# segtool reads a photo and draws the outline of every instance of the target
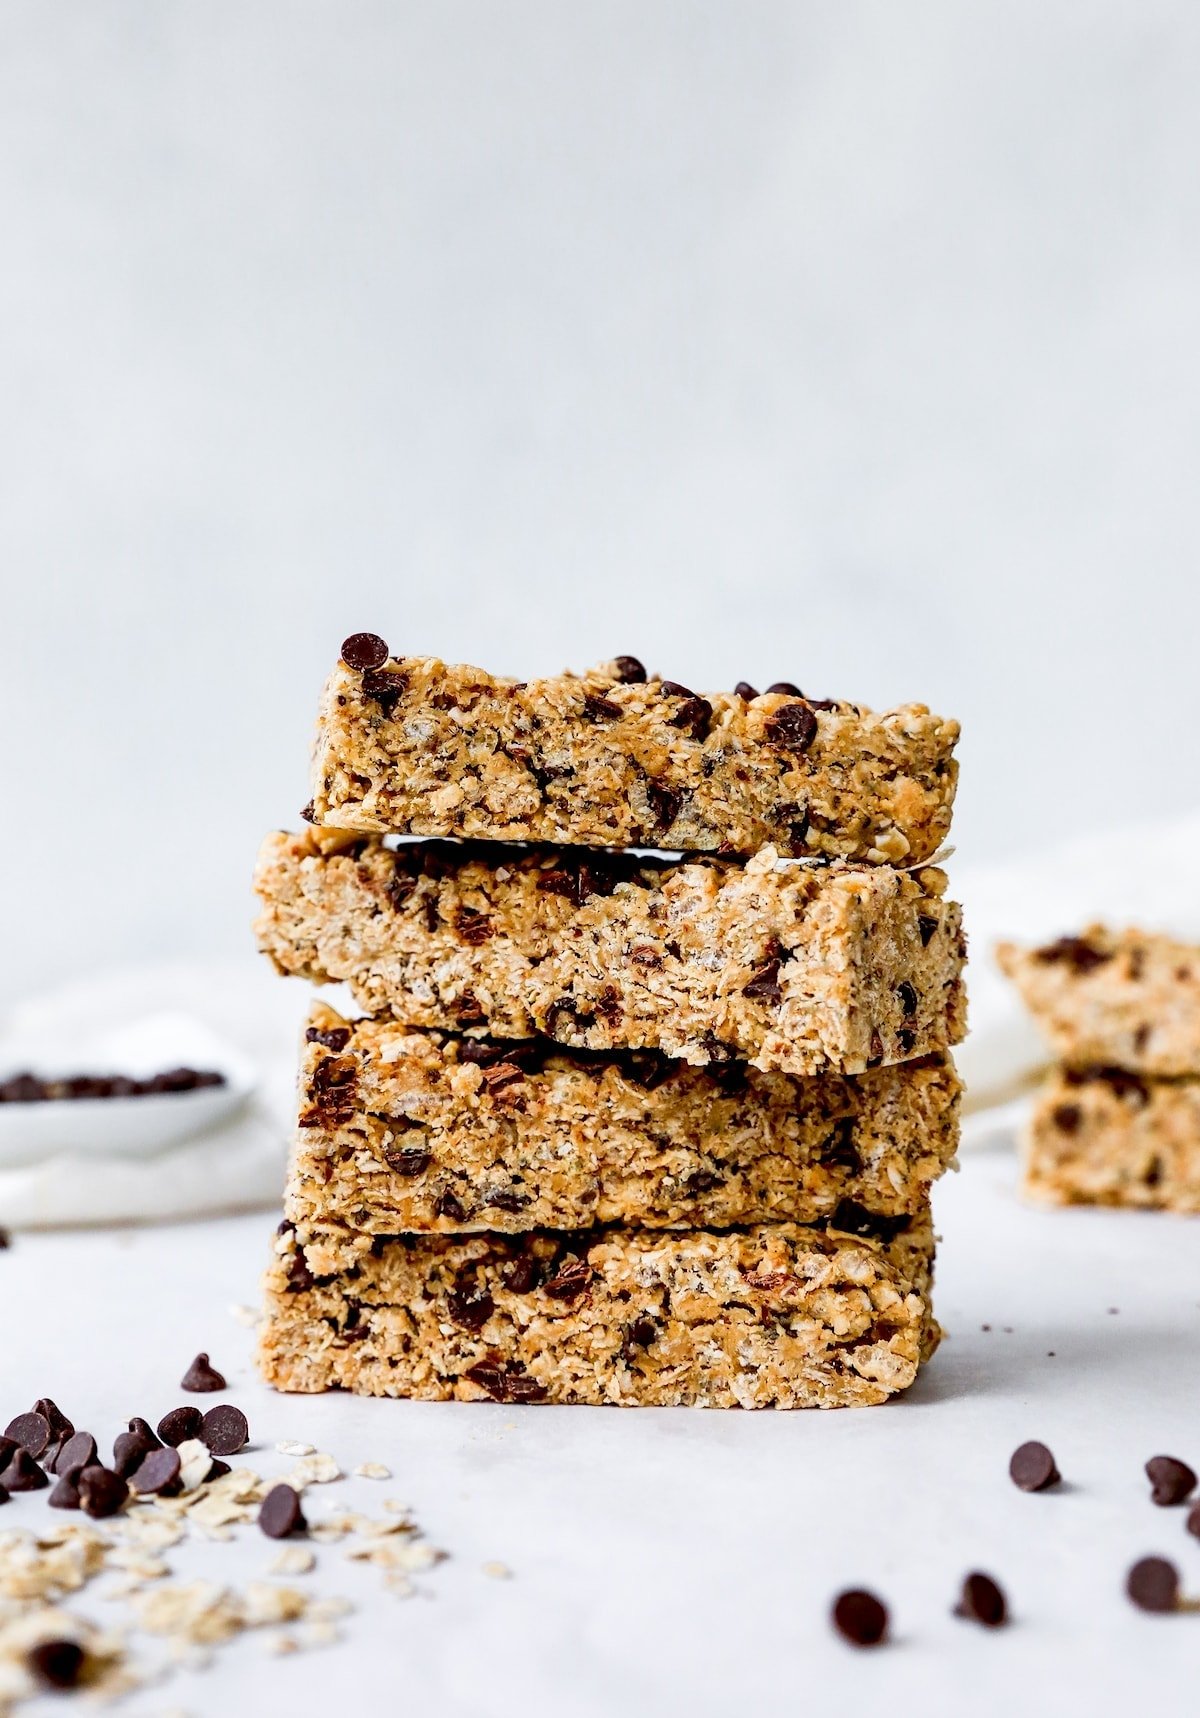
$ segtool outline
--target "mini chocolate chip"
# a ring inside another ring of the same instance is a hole
[[[71,1437],[75,1430],[74,1424],[65,1416],[51,1398],[41,1398],[34,1404],[33,1412],[40,1414],[49,1422],[52,1439],[61,1440]]]
[[[364,632],[351,635],[343,642],[340,653],[342,661],[351,668],[361,672],[380,668],[389,658],[389,649],[385,641],[376,634]]]
[[[85,1656],[82,1646],[76,1641],[64,1639],[51,1639],[39,1643],[29,1650],[27,1660],[32,1675],[41,1686],[59,1690],[71,1689],[78,1685],[83,1669]]]
[[[1051,1451],[1043,1444],[1037,1441],[1028,1441],[1015,1450],[1010,1460],[1009,1469],[1011,1479],[1018,1488],[1028,1492],[1039,1492],[1057,1484],[1061,1478]]]
[[[168,1412],[159,1422],[157,1428],[158,1436],[164,1444],[176,1447],[185,1441],[201,1437],[204,1418],[199,1409],[191,1405],[184,1405]]]
[[[785,694],[801,699],[805,697],[800,687],[793,683],[785,681],[779,681],[769,685],[766,689],[767,694]]]
[[[351,1033],[349,1028],[332,1028],[324,1031],[316,1027],[309,1027],[305,1033],[306,1041],[315,1042],[332,1051],[339,1053],[344,1050],[350,1041]]]
[[[182,1377],[180,1388],[195,1393],[206,1393],[226,1388],[226,1378],[210,1364],[208,1352],[199,1352]]]
[[[18,1445],[17,1450],[0,1476],[0,1483],[10,1492],[38,1490],[46,1487],[49,1483],[47,1476],[25,1447]]]
[[[1152,1485],[1152,1500],[1156,1505],[1170,1507],[1184,1502],[1195,1488],[1197,1481],[1196,1474],[1186,1463],[1169,1456],[1156,1456],[1146,1462],[1145,1471]]]
[[[1179,1593],[1179,1576],[1176,1567],[1164,1557],[1151,1556],[1139,1560],[1130,1568],[1126,1580],[1126,1592],[1132,1603],[1142,1610],[1155,1613],[1165,1613],[1176,1609]]]
[[[167,1494],[178,1482],[181,1469],[181,1459],[176,1448],[162,1447],[147,1453],[130,1478],[131,1488],[140,1494]]]
[[[811,746],[818,732],[817,718],[806,703],[790,703],[783,706],[766,719],[764,731],[768,740],[801,752],[807,751]]]
[[[49,1506],[62,1509],[80,1509],[80,1497],[77,1484],[78,1470],[73,1469],[59,1477],[47,1501]]]
[[[918,915],[917,922],[918,930],[922,946],[927,947],[938,928],[938,923],[936,919],[925,915]]]
[[[1004,1593],[995,1581],[985,1574],[976,1572],[965,1577],[955,1614],[990,1628],[1001,1626],[1007,1621],[1007,1608]]]
[[[202,1427],[199,1436],[212,1454],[222,1457],[238,1453],[248,1441],[249,1429],[246,1417],[241,1410],[230,1404],[221,1404],[209,1410],[203,1417]]]
[[[84,1431],[75,1433],[65,1441],[59,1450],[52,1468],[56,1475],[66,1475],[85,1466],[95,1464],[97,1452],[96,1442],[92,1435]]]
[[[888,1613],[882,1602],[871,1593],[861,1590],[851,1590],[842,1593],[835,1599],[831,1614],[834,1626],[847,1642],[857,1647],[867,1647],[877,1645],[885,1638],[888,1622]]]
[[[51,1429],[48,1419],[40,1413],[33,1411],[16,1416],[6,1428],[5,1435],[21,1446],[35,1459],[44,1453],[51,1438]]]
[[[299,1496],[291,1485],[280,1483],[272,1487],[263,1500],[258,1517],[258,1524],[265,1535],[274,1539],[282,1539],[294,1533],[304,1532],[307,1526]]]
[[[114,1515],[125,1503],[129,1489],[125,1479],[114,1471],[99,1465],[92,1465],[81,1470],[76,1481],[82,1510],[96,1519]]]
[[[759,695],[753,685],[744,681],[739,681],[734,688],[734,694],[746,701],[751,701]]]
[[[625,684],[635,684],[646,683],[647,674],[642,662],[633,655],[617,656],[613,664],[618,682]]]

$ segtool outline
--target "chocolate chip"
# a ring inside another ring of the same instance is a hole
[[[84,1431],[75,1433],[65,1441],[59,1450],[52,1468],[56,1475],[68,1475],[73,1471],[95,1463],[97,1452],[96,1442],[92,1435]]]
[[[1106,963],[1113,958],[1112,954],[1096,948],[1084,938],[1065,935],[1054,942],[1034,951],[1034,959],[1045,964],[1065,963],[1078,975],[1083,975]]]
[[[874,1212],[853,1199],[843,1199],[839,1203],[830,1221],[831,1228],[863,1238],[874,1239],[885,1244],[889,1243],[911,1226],[911,1217],[907,1214],[890,1215]]]
[[[582,713],[585,720],[596,722],[620,718],[624,713],[622,706],[598,694],[585,693]]]
[[[350,1041],[351,1033],[349,1028],[332,1028],[324,1031],[315,1027],[309,1027],[306,1031],[306,1041],[315,1042],[336,1053],[343,1051]]]
[[[10,1501],[10,1495],[7,1489],[0,1483],[0,1506]]]
[[[140,1433],[130,1430],[117,1435],[114,1441],[112,1464],[114,1470],[125,1479],[137,1468],[144,1457],[152,1449],[162,1447],[157,1438],[150,1444]]]
[[[0,1225],[0,1251],[8,1250],[12,1244],[10,1231],[6,1228]]]
[[[919,999],[917,992],[912,984],[905,980],[896,987],[896,995],[901,1004],[904,1016],[909,1019],[916,1014]]]
[[[1058,1104],[1052,1111],[1052,1121],[1059,1131],[1069,1136],[1075,1135],[1079,1130],[1083,1119],[1080,1107],[1075,1104]]]
[[[0,1476],[0,1483],[10,1492],[44,1489],[49,1483],[47,1476],[26,1448],[19,1446]]]
[[[468,946],[477,947],[489,940],[493,933],[492,919],[489,915],[462,905],[457,911],[455,923],[458,934]]]
[[[182,1377],[180,1388],[195,1393],[206,1393],[226,1388],[226,1378],[212,1366],[207,1352],[199,1352]]]
[[[617,656],[613,664],[617,680],[623,684],[635,684],[646,683],[647,674],[642,662],[633,655]]]
[[[537,1259],[530,1253],[523,1253],[512,1260],[505,1268],[502,1274],[503,1285],[513,1293],[523,1295],[529,1293],[537,1286],[540,1276],[540,1269]]]
[[[587,1290],[593,1278],[593,1271],[584,1258],[568,1257],[560,1266],[556,1272],[543,1286],[545,1293],[556,1299],[569,1301],[577,1298]]]
[[[364,632],[351,635],[343,642],[340,653],[342,661],[351,668],[361,672],[380,668],[389,658],[389,649],[385,641],[374,633]]]
[[[858,1647],[876,1646],[885,1638],[888,1622],[888,1613],[882,1602],[871,1593],[861,1590],[852,1590],[841,1593],[835,1600],[831,1612],[833,1625],[847,1642]]]
[[[309,800],[301,809],[299,815],[301,819],[311,824],[315,824],[315,804],[313,800]]]
[[[99,1465],[91,1465],[81,1470],[76,1481],[82,1510],[96,1519],[114,1515],[125,1503],[129,1489],[125,1479],[114,1471]]]
[[[751,701],[759,695],[756,689],[749,682],[739,681],[734,688],[734,694],[746,701]]]
[[[659,692],[664,696],[690,699],[696,696],[691,689],[679,683],[667,680],[662,680],[659,685]]]
[[[645,785],[647,802],[659,828],[665,831],[674,823],[682,804],[682,796],[667,786],[648,779]]]
[[[429,1167],[432,1162],[432,1155],[429,1151],[413,1147],[400,1148],[388,1147],[384,1151],[385,1160],[390,1168],[399,1175],[406,1178],[412,1178],[423,1174]]]
[[[59,1477],[47,1501],[49,1506],[62,1509],[80,1509],[80,1497],[77,1484],[78,1470],[74,1469]]]
[[[33,1412],[40,1414],[48,1421],[52,1439],[61,1440],[69,1438],[75,1431],[74,1424],[65,1416],[51,1398],[40,1398],[34,1405]]]
[[[16,1416],[5,1429],[5,1436],[13,1440],[36,1459],[44,1453],[51,1438],[51,1427],[46,1417],[38,1412],[33,1411]]]
[[[204,1418],[199,1409],[191,1405],[185,1405],[168,1412],[158,1423],[157,1430],[158,1436],[164,1444],[176,1447],[185,1441],[201,1437]]]
[[[1019,1446],[1010,1459],[1009,1470],[1012,1481],[1018,1488],[1028,1492],[1039,1492],[1057,1484],[1061,1478],[1051,1451],[1042,1442],[1030,1441]]]
[[[377,703],[384,717],[390,717],[407,688],[407,679],[403,674],[376,670],[363,671],[361,682],[362,693]]]
[[[707,733],[712,716],[712,707],[707,700],[693,693],[690,689],[676,682],[662,681],[659,688],[663,695],[681,699],[679,707],[669,719],[673,727],[690,730],[694,738],[703,739]]]
[[[628,1361],[653,1344],[659,1333],[658,1327],[654,1320],[644,1315],[635,1319],[626,1329],[622,1344],[622,1356]]]
[[[812,744],[818,732],[817,718],[806,703],[791,703],[785,705],[768,718],[763,729],[768,740],[801,752],[807,751]]]
[[[805,695],[798,686],[793,683],[785,681],[779,681],[769,685],[766,689],[767,694],[784,694],[803,699]]]
[[[294,1533],[304,1532],[307,1526],[299,1496],[291,1485],[280,1483],[272,1487],[263,1500],[258,1517],[258,1524],[265,1535],[273,1539],[283,1539]]]
[[[466,1371],[463,1376],[481,1388],[495,1401],[518,1403],[542,1401],[546,1393],[545,1387],[525,1374],[518,1371],[506,1371],[497,1362],[483,1361],[477,1363]]]
[[[435,1198],[434,1207],[436,1215],[445,1217],[454,1222],[461,1222],[466,1219],[467,1213],[465,1207],[451,1189],[445,1189]]]
[[[1007,1621],[1007,1609],[1005,1597],[997,1583],[985,1574],[976,1572],[967,1575],[964,1580],[960,1598],[955,1611],[958,1616],[975,1621],[989,1628],[999,1627]]]
[[[461,1279],[447,1297],[447,1309],[452,1320],[462,1327],[476,1333],[481,1330],[495,1310],[493,1298],[487,1289],[470,1278]]]
[[[230,1404],[222,1404],[211,1409],[205,1414],[199,1436],[212,1454],[221,1457],[237,1454],[245,1445],[249,1436],[248,1422],[241,1410]]]
[[[1165,1558],[1152,1556],[1141,1559],[1130,1568],[1126,1580],[1126,1592],[1133,1604],[1144,1611],[1156,1613],[1165,1613],[1176,1609],[1179,1593],[1179,1576],[1176,1567]]]
[[[782,1000],[782,992],[779,982],[780,958],[776,956],[757,969],[749,981],[743,988],[742,994],[749,998],[759,1000],[770,1005],[777,1005]]]
[[[1170,1507],[1184,1502],[1195,1488],[1197,1481],[1196,1474],[1186,1463],[1169,1456],[1156,1456],[1146,1462],[1145,1471],[1152,1485],[1152,1500],[1156,1505]]]
[[[918,931],[922,946],[927,947],[938,928],[938,920],[925,915],[918,915],[917,922]]]
[[[162,1447],[147,1453],[130,1478],[131,1488],[140,1494],[168,1494],[180,1479],[181,1459],[176,1448]]]
[[[1193,1505],[1186,1519],[1185,1526],[1187,1532],[1200,1539],[1200,1502]]]
[[[85,1657],[83,1647],[75,1641],[64,1639],[51,1639],[41,1642],[29,1650],[27,1660],[31,1674],[41,1686],[59,1690],[71,1689],[78,1685],[83,1669]]]
[[[4,1436],[0,1436],[0,1470],[4,1469],[20,1447],[15,1440]]]

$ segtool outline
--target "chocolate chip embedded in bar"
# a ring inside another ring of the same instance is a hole
[[[1119,1066],[1136,1073],[1162,1077],[1200,1076],[1200,948],[1165,936],[1093,924],[1080,935],[1062,937],[1039,947],[1023,948],[1011,943],[1000,944],[996,952],[1000,967],[1016,985],[1035,1022],[1057,1056],[1070,1064]]]
[[[68,1077],[47,1078],[24,1072],[12,1075],[0,1082],[0,1104],[136,1097],[186,1092],[226,1084],[226,1076],[221,1072],[180,1067],[147,1077],[81,1075]]]
[[[876,1404],[908,1387],[937,1339],[926,1296],[933,1244],[927,1209],[907,1233],[886,1246],[792,1223],[729,1231],[612,1229],[559,1235],[369,1238],[344,1227],[284,1228],[267,1278],[267,1313],[260,1339],[260,1364],[268,1382],[285,1391],[315,1392],[338,1387],[366,1394],[445,1400],[735,1407],[831,1407]]]
[[[844,701],[807,698],[790,682],[778,682],[761,696],[743,681],[736,692],[698,694],[678,682],[648,676],[638,660],[623,656],[585,673],[521,682],[427,657],[379,657],[388,647],[374,634],[349,638],[323,695],[314,761],[311,821],[355,831],[749,854],[770,843],[793,855],[823,854],[886,863],[929,861],[947,837],[956,785],[958,724],[913,703],[881,715]]]
[[[960,1085],[949,1057],[932,1057],[854,1077],[833,1074],[809,1079],[729,1065],[704,1070],[652,1054],[568,1051],[545,1040],[524,1043],[477,1040],[413,1029],[383,1018],[350,1024],[322,1004],[311,1013],[301,1061],[299,1120],[284,1204],[293,1223],[339,1221],[370,1234],[585,1228],[598,1223],[715,1228],[771,1221],[834,1221],[841,1229],[881,1237],[901,1231],[955,1158]],[[346,1110],[330,1110],[319,1070],[335,1056],[350,1063],[354,1100]]]
[[[1031,1198],[1055,1205],[1086,1204],[1135,1207],[1200,1213],[1200,1078],[1157,1079],[1127,1072],[1119,1067],[1058,1069],[1042,1087],[1027,1129],[1024,1144],[1024,1188]]]
[[[944,874],[934,869],[797,865],[768,848],[746,864],[708,858],[672,863],[559,848],[515,849],[419,842],[394,851],[381,840],[317,829],[268,837],[260,855],[255,884],[265,906],[256,926],[260,947],[283,973],[346,982],[366,1013],[392,1012],[410,1024],[524,1039],[542,1033],[568,1045],[599,1050],[647,1047],[698,1065],[736,1061],[799,1075],[836,1071],[853,1073],[935,1052],[961,1040],[965,1028],[964,945],[958,906],[943,899]],[[332,1102],[341,1064],[325,1064]]]

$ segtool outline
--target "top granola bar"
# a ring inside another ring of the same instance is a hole
[[[996,948],[998,964],[1017,987],[1039,1030],[1060,1059],[1074,1067],[1112,1066],[1153,1077],[1200,1076],[1200,948],[1162,935],[1131,929],[1116,931],[1096,923],[1077,936],[1066,936],[1031,950],[1006,942]]]
[[[809,699],[792,687],[696,695],[679,684],[652,676],[633,658],[621,657],[585,672],[521,683],[429,657],[391,657],[375,634],[348,638],[323,695],[315,750],[311,822],[357,831],[496,840],[751,854],[768,843],[793,856],[827,855],[888,864],[929,861],[948,833],[956,784],[958,724],[913,703],[881,715],[849,702]]]

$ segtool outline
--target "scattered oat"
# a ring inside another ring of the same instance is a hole
[[[512,1578],[512,1571],[504,1562],[493,1560],[484,1563],[482,1567],[485,1575],[495,1579],[506,1580]]]
[[[277,1452],[292,1457],[301,1457],[315,1454],[315,1446],[309,1443],[289,1440],[284,1440],[277,1443],[275,1447]]]
[[[228,1309],[230,1314],[238,1323],[247,1328],[255,1328],[260,1321],[260,1314],[258,1309],[247,1305],[234,1303],[230,1305]]]
[[[326,1452],[315,1451],[311,1454],[301,1458],[285,1480],[298,1492],[309,1485],[330,1483],[342,1477],[341,1470],[334,1458]]]
[[[391,1470],[382,1463],[373,1462],[359,1464],[354,1470],[356,1476],[374,1480],[385,1480],[392,1477]]]
[[[269,1573],[276,1575],[297,1575],[311,1572],[316,1562],[315,1556],[311,1548],[298,1544],[289,1544],[281,1547],[270,1566]]]

